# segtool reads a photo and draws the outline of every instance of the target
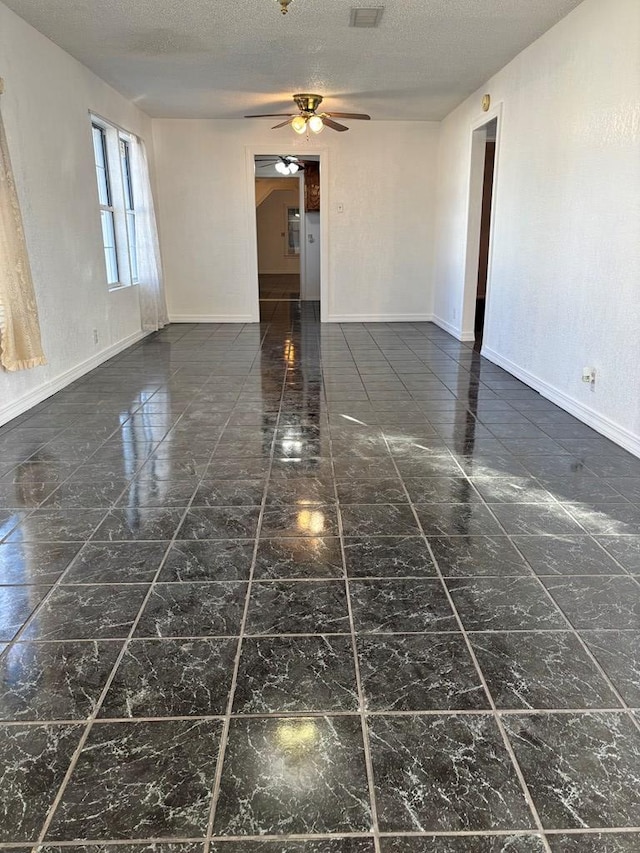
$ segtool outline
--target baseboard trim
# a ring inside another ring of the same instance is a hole
[[[251,315],[224,315],[202,314],[171,314],[169,317],[169,322],[174,323],[247,323],[260,322]]]
[[[433,315],[433,322],[445,331],[461,342],[470,342],[475,341],[475,334],[473,331],[467,332],[462,331],[457,327],[440,317]]]
[[[5,424],[37,405],[84,375],[146,337],[151,332],[141,330],[114,344],[49,380],[43,383],[7,405],[0,407],[0,425]]]
[[[483,347],[481,354],[491,362],[504,369],[581,421],[636,456],[640,457],[640,437],[605,416],[598,413],[574,398],[524,369],[487,347]]]
[[[379,323],[414,322],[430,322],[434,319],[432,314],[422,314],[416,313],[414,314],[360,314],[356,315],[344,314],[330,315],[323,319],[323,322],[355,323]]]

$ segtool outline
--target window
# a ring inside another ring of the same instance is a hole
[[[130,142],[121,137],[119,141],[120,147],[120,154],[124,194],[125,210],[129,251],[131,270],[131,278],[133,283],[138,282],[138,270],[136,236],[136,217],[134,203],[133,186],[131,166]]]
[[[115,237],[114,212],[108,167],[105,129],[94,124],[92,127],[101,221],[107,277],[107,283],[111,285],[117,283],[119,279],[117,255]]]
[[[92,117],[92,130],[102,234],[107,282],[110,288],[138,283],[138,260],[136,238],[136,217],[132,160],[132,147],[135,143],[135,139],[104,120]]]
[[[286,240],[285,255],[290,256],[298,256],[300,253],[300,215],[299,208],[286,207]]]

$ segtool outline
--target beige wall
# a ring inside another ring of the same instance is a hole
[[[285,191],[279,190],[273,191],[257,209],[258,270],[260,274],[299,274],[300,264],[299,257],[290,257],[285,255],[285,247],[286,212],[287,207],[299,207],[299,189],[290,189]]]

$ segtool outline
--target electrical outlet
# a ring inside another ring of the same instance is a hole
[[[93,330],[93,340],[95,346],[99,343],[99,336],[98,331],[95,327]]]
[[[595,390],[596,374],[596,369],[593,367],[587,367],[589,366],[583,368],[582,375],[582,381],[589,384],[592,391]]]

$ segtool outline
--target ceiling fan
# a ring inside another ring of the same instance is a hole
[[[321,132],[325,126],[340,132],[348,131],[348,127],[334,120],[334,117],[347,119],[370,120],[370,116],[365,114],[332,112],[316,112],[324,98],[319,94],[293,94],[293,99],[299,110],[299,114],[269,114],[245,116],[245,118],[286,117],[286,120],[276,125],[271,129],[278,129],[289,124],[296,133],[301,134],[312,132],[316,134]]]
[[[307,161],[298,158],[291,155],[277,155],[277,156],[261,158],[256,156],[257,169],[261,169],[273,166],[276,171],[283,175],[291,175],[296,173],[300,170],[304,170]]]

